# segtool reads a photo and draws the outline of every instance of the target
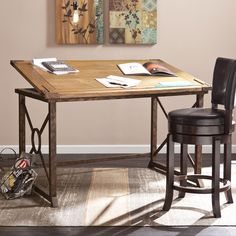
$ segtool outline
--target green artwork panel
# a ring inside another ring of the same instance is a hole
[[[103,11],[103,0],[56,0],[56,35],[58,43],[67,44],[102,44],[104,40],[104,34]]]
[[[157,41],[157,0],[109,0],[109,42],[113,44],[155,44]]]

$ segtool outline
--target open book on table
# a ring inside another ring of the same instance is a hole
[[[161,65],[156,62],[148,61],[142,65],[142,64],[135,62],[120,64],[117,65],[120,70],[126,75],[148,75],[165,76],[176,76],[175,73],[174,73],[167,68]]]

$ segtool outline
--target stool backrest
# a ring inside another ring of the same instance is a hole
[[[214,70],[213,77],[212,95],[212,99],[211,101],[213,105],[217,106],[218,104],[220,105],[224,105],[225,109],[228,110],[232,110],[236,105],[236,94],[235,96],[236,90],[236,60],[225,58],[217,58]]]

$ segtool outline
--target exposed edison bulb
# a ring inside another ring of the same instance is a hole
[[[79,11],[78,10],[74,10],[72,20],[73,24],[78,24],[79,20]]]
[[[73,4],[72,7],[73,5],[73,10],[72,23],[76,25],[77,23],[78,25],[79,19],[79,18],[78,4],[77,0],[74,0]]]

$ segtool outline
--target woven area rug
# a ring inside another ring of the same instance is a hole
[[[234,216],[236,211],[236,204],[225,204],[225,198],[223,192],[221,196],[221,206],[222,216],[219,220],[212,217],[211,196],[207,195],[186,194],[185,198],[175,200],[169,213],[161,210],[163,205],[165,193],[165,176],[164,176],[146,168],[58,168],[58,190],[59,208],[51,208],[48,203],[35,194],[15,200],[6,200],[0,195],[0,226],[178,226],[201,225],[236,225],[236,221]],[[234,181],[233,190],[234,198],[236,202],[236,181]],[[45,185],[45,179],[41,177],[37,181]],[[233,176],[236,176],[236,165],[233,165]]]

